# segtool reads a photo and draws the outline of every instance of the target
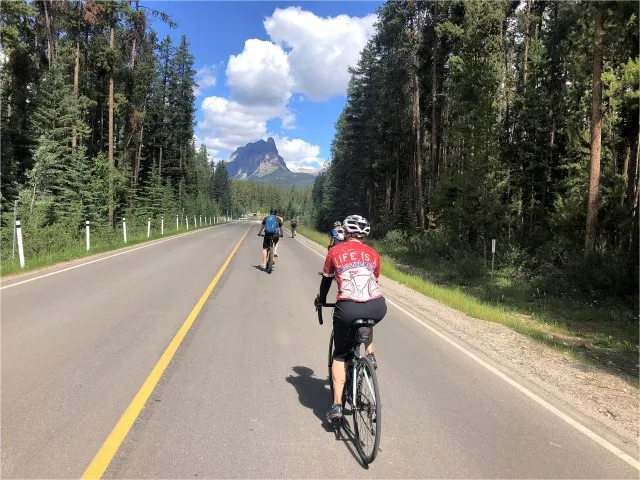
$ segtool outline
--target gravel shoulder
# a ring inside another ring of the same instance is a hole
[[[605,428],[610,439],[615,439],[636,451],[640,443],[639,417],[640,413],[638,388],[626,381],[625,376],[611,373],[567,353],[561,352],[525,336],[503,325],[473,318],[417,292],[382,275],[380,281],[384,294],[444,333],[477,349],[495,364],[503,368],[507,374],[515,374],[567,406],[589,421]],[[298,239],[323,256],[327,250],[301,235],[296,235]]]

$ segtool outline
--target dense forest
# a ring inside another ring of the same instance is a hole
[[[195,80],[194,59],[185,36],[176,46],[169,37],[160,40],[152,27],[153,20],[175,25],[166,14],[133,1],[3,1],[0,11],[2,48],[1,83],[2,174],[1,178],[3,251],[10,250],[14,201],[18,200],[18,216],[22,221],[28,251],[57,238],[61,243],[50,248],[63,248],[62,235],[73,241],[87,218],[95,228],[107,234],[120,226],[120,219],[126,216],[129,229],[146,224],[146,218],[224,214],[230,207],[230,187],[224,166],[216,176],[205,147],[194,144]]]
[[[290,219],[294,216],[308,217],[312,210],[311,199],[311,187],[300,189],[293,186],[287,189],[269,184],[243,180],[234,180],[231,184],[231,200],[235,210],[240,213],[256,212],[267,213],[271,207],[279,210],[286,220]]]
[[[347,103],[337,122],[330,163],[312,187],[316,226],[323,231],[331,221],[352,212],[363,214],[373,222],[373,234],[406,243],[419,252],[434,252],[453,260],[472,257],[486,260],[492,238],[497,240],[501,263],[547,279],[546,289],[570,294],[581,288],[591,294],[630,297],[637,308],[638,268],[638,195],[639,119],[638,2],[524,1],[396,1],[380,6],[376,32],[351,72]]]

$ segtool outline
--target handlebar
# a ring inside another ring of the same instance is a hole
[[[316,306],[317,316],[318,314],[318,321],[320,325],[323,325],[322,311],[322,307],[335,307],[336,303],[324,303],[324,304]],[[319,295],[317,295],[316,300],[319,299]]]

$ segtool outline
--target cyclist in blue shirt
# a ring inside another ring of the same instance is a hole
[[[259,237],[263,231],[265,232],[263,241],[262,250],[263,263],[261,265],[262,270],[266,268],[267,258],[267,249],[269,246],[270,239],[273,238],[274,244],[274,249],[275,249],[279,240],[281,229],[283,225],[282,219],[276,215],[276,209],[272,208],[269,215],[262,220],[262,224],[258,233]]]

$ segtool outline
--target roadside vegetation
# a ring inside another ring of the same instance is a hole
[[[528,280],[509,266],[498,267],[493,273],[481,263],[475,266],[473,275],[469,274],[468,259],[443,259],[436,250],[426,253],[429,246],[425,239],[420,251],[412,251],[404,237],[394,238],[396,234],[392,233],[382,240],[369,241],[382,255],[382,274],[387,277],[474,318],[501,324],[549,346],[583,358],[590,362],[633,377],[637,377],[638,367],[638,325],[632,305],[624,305],[617,302],[601,305],[587,303],[582,296],[552,296],[544,294],[533,279]],[[325,248],[330,237],[306,225],[298,225],[299,233]]]
[[[513,2],[420,2],[410,1],[388,2],[379,7],[375,33],[352,70],[345,107],[336,122],[336,132],[331,149],[331,160],[312,186],[312,209],[305,226],[327,233],[334,221],[356,212],[372,221],[372,241],[386,259],[385,274],[476,318],[500,322],[547,343],[579,353],[602,365],[613,364],[636,376],[638,371],[639,160],[640,154],[639,109],[640,83],[638,2],[543,2],[525,0]],[[493,271],[491,245],[495,238],[496,248]]]
[[[174,20],[153,5],[142,5],[122,0],[101,2],[91,1],[19,1],[3,2],[0,12],[1,61],[0,72],[2,174],[0,178],[1,206],[0,273],[4,276],[20,270],[16,254],[12,254],[14,219],[21,221],[27,270],[87,255],[84,245],[85,220],[91,221],[91,254],[124,246],[121,218],[126,218],[129,245],[146,240],[147,220],[152,219],[152,236],[157,237],[163,215],[166,235],[174,233],[176,215],[184,232],[188,218],[193,229],[193,217],[227,216],[231,209],[230,182],[223,162],[213,163],[205,147],[194,142],[196,72],[188,38],[159,38],[154,26],[159,21],[173,27]]]

